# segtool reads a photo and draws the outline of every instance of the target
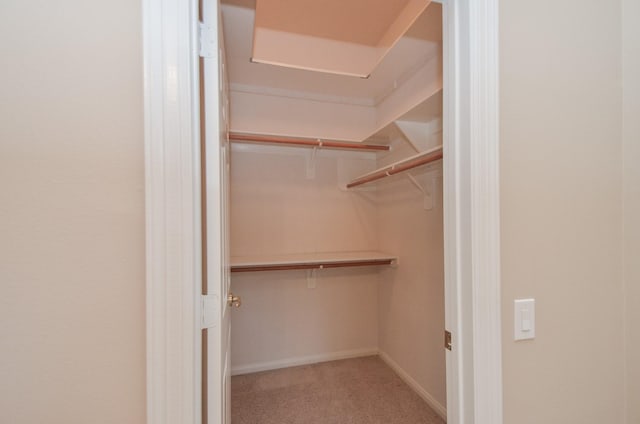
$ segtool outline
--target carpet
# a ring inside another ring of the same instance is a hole
[[[443,420],[405,383],[377,356],[370,356],[243,375],[232,377],[232,424],[444,424]]]

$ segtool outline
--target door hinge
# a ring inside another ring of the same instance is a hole
[[[452,335],[450,331],[445,330],[444,337],[444,346],[447,350],[451,351],[452,349]]]
[[[217,28],[211,25],[206,24],[202,22],[199,22],[199,56],[205,58],[216,58],[218,48],[217,43]]]
[[[201,295],[201,328],[204,329],[215,327],[217,323],[219,315],[219,307],[220,303],[218,295]]]

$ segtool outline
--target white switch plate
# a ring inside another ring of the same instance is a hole
[[[535,299],[516,299],[514,302],[514,340],[526,340],[535,338]]]

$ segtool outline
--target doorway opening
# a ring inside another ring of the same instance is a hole
[[[293,414],[302,422],[340,422],[346,415],[359,422],[446,422],[445,308],[442,145],[444,139],[442,5],[429,2],[366,79],[260,63],[251,60],[256,41],[256,11],[250,2],[223,1],[221,8],[230,117],[229,190],[230,291],[242,301],[232,313],[229,362],[231,422],[282,422]]]

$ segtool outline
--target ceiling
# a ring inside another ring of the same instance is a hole
[[[352,0],[348,1],[340,0],[335,1],[299,0],[259,0],[257,7],[258,12],[257,27],[320,38],[341,41],[348,40],[353,43],[369,46],[377,46],[390,25],[406,6],[409,0]]]
[[[276,95],[301,96],[323,100],[366,105],[375,105],[383,98],[399,83],[428,60],[441,54],[442,27],[441,8],[439,4],[433,3],[422,13],[403,37],[398,41],[372,73],[368,79],[324,73],[251,62],[253,45],[255,10],[255,0],[228,0],[223,2],[222,11],[226,51],[231,87],[238,90],[266,91]],[[373,28],[362,34],[362,42],[374,39],[379,31]],[[299,30],[294,23],[290,23],[291,30]],[[375,0],[379,2],[394,3],[387,0]],[[353,1],[361,6],[362,1]]]

